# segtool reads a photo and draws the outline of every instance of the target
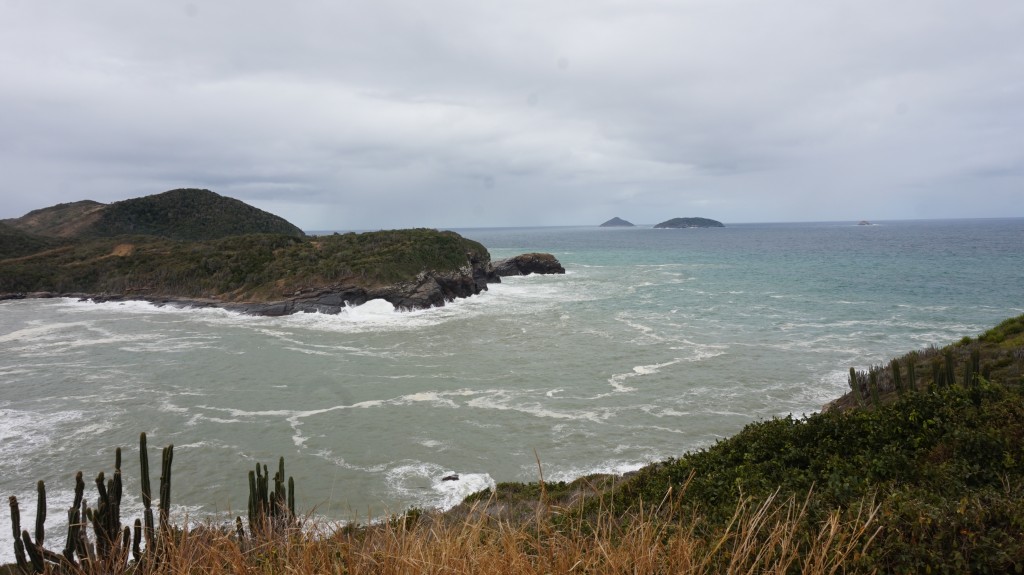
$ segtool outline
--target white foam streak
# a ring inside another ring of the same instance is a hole
[[[495,480],[488,473],[461,472],[443,467],[434,463],[411,461],[394,467],[385,474],[385,481],[389,487],[404,498],[416,501],[418,506],[446,511],[457,505],[468,496],[479,491],[496,488]],[[445,480],[444,477],[459,477],[454,480]]]
[[[657,364],[634,366],[631,373],[619,374],[613,375],[608,381],[615,391],[621,393],[636,391],[638,388],[626,386],[624,382],[628,379],[646,375],[656,374],[663,368],[680,363],[684,359],[676,358],[675,359],[662,363]]]

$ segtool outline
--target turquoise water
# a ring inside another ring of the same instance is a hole
[[[548,479],[568,479],[595,471],[623,471],[712,444],[760,418],[813,412],[847,390],[845,374],[915,348],[945,344],[1024,312],[1024,219],[959,221],[750,225],[684,230],[565,228],[458,230],[487,246],[495,258],[530,251],[552,251],[568,269],[567,275],[508,278],[484,294],[435,309],[399,314],[377,301],[336,316],[305,314],[283,318],[248,317],[222,311],[158,308],[141,303],[96,304],[65,300],[0,302],[0,491],[22,501],[23,524],[31,525],[36,480],[48,483],[51,534],[71,500],[74,472],[111,471],[114,446],[125,447],[126,518],[139,514],[137,436],[146,430],[152,448],[175,443],[174,504],[179,518],[219,517],[245,510],[247,470],[257,461],[272,464],[282,455],[297,484],[299,506],[326,518],[363,520],[414,506],[446,507],[496,481],[537,479],[535,452]],[[10,529],[0,529],[0,559],[10,559]],[[440,478],[458,472],[459,482],[442,482]],[[10,521],[3,505],[0,524]]]

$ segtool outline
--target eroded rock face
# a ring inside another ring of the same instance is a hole
[[[491,266],[491,274],[499,278],[507,276],[522,275],[528,275],[533,273],[544,274],[564,274],[565,270],[556,257],[548,253],[529,253],[493,262]]]

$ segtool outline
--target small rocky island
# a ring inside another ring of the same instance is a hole
[[[399,309],[417,309],[443,305],[448,301],[481,293],[503,276],[566,273],[551,254],[526,254],[493,263],[485,246],[451,231],[417,229],[308,236],[284,219],[209,190],[181,189],[109,204],[85,200],[36,210],[22,217],[0,221],[0,299],[74,297],[96,301],[144,300],[159,304],[224,308],[246,313],[275,316],[303,312],[338,313],[348,305],[359,305],[373,299],[384,299]]]
[[[600,223],[600,227],[636,227],[633,223],[629,222],[618,217],[613,217],[613,218],[601,224]]]
[[[657,229],[670,229],[693,228],[706,228],[725,227],[723,223],[715,220],[701,217],[680,217],[661,222],[653,227]]]

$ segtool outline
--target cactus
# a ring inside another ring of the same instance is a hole
[[[118,558],[126,549],[123,536],[120,515],[120,509],[122,493],[121,466],[121,451],[119,447],[115,451],[115,470],[112,478],[106,479],[105,474],[101,471],[95,480],[97,486],[98,496],[96,507],[89,518],[92,522],[93,530],[96,537],[97,554],[102,558]]]
[[[141,544],[143,529],[142,522],[140,519],[136,518],[134,525],[134,531],[132,545],[132,554],[133,558],[137,563],[141,562],[142,557]]]
[[[296,520],[295,509],[295,495],[294,478],[289,477],[285,482],[284,458],[280,457],[277,471],[274,476],[274,490],[272,494],[269,489],[269,472],[266,465],[261,466],[257,463],[255,470],[248,473],[249,489],[249,519],[250,533],[254,538],[260,534],[270,532],[275,533],[294,525]],[[240,521],[236,530],[242,535]]]
[[[899,362],[894,358],[890,363],[890,368],[892,373],[893,383],[898,395],[902,396],[904,391]]]
[[[917,352],[912,352],[907,359],[907,373],[908,387],[910,391],[917,391],[916,378],[916,363],[918,359]]]
[[[849,371],[849,384],[855,395],[858,401],[858,403],[863,404],[865,400],[864,394],[860,386],[856,371],[854,367],[851,367]]]
[[[173,458],[173,443],[164,448],[162,455],[162,468],[160,482],[160,500],[159,505],[160,527],[162,531],[169,528],[170,491],[171,489],[171,466]]]
[[[62,552],[66,560],[70,563],[74,564],[74,555],[80,548],[79,544],[81,536],[80,532],[82,523],[84,516],[81,510],[82,502],[84,498],[84,491],[85,485],[82,472],[80,470],[76,475],[75,497],[73,505],[68,510],[68,531],[64,550]]]
[[[981,373],[980,358],[980,351],[976,346],[971,352],[970,356],[971,362],[970,361],[972,376],[972,385],[979,385],[978,375]]]
[[[932,390],[936,389],[941,387],[943,382],[942,373],[941,361],[938,357],[932,360],[932,382],[931,386]]]
[[[25,547],[20,537],[21,528],[20,525],[20,512],[16,496],[10,496],[9,499],[13,536],[14,547],[16,562],[22,572],[27,572],[28,566],[25,551]]]
[[[151,507],[152,497],[148,458],[147,439],[145,432],[140,434],[140,467],[142,496],[144,508],[145,532],[144,530],[146,549],[152,549],[154,537],[154,523],[153,512]]]
[[[945,371],[946,387],[953,387],[955,384],[955,360],[951,351],[947,350],[944,354],[945,366]]]
[[[75,500],[67,512],[68,529],[62,553],[56,553],[45,548],[46,490],[43,481],[37,483],[38,498],[34,541],[27,530],[21,530],[18,502],[14,496],[9,498],[14,539],[15,558],[22,573],[69,572],[119,572],[118,564],[124,566],[130,547],[138,568],[145,557],[140,548],[141,536],[147,534],[147,550],[159,548],[150,544],[155,538],[151,531],[144,530],[141,520],[135,520],[134,546],[132,543],[132,527],[122,526],[120,520],[120,509],[122,494],[121,451],[118,447],[115,453],[115,471],[109,480],[101,471],[95,480],[98,495],[95,509],[90,509],[84,498],[85,483],[81,472],[76,473]],[[170,502],[170,470],[172,445],[164,449],[164,464],[161,482],[161,523],[166,526],[166,511]],[[148,505],[150,500],[145,438],[143,433],[140,441],[142,467],[144,471],[143,498],[147,508],[149,527],[152,527],[152,513]],[[87,521],[91,523],[96,536],[96,548],[89,543]]]
[[[295,491],[294,478],[289,476],[288,483],[288,512],[290,517],[292,518],[296,517],[295,506]]]
[[[24,547],[28,555],[33,569],[35,573],[44,573],[45,569],[45,564],[40,548],[35,545],[32,541],[28,531],[23,530],[21,536]]]
[[[869,372],[869,385],[872,401],[876,406],[880,405],[879,391],[878,386],[878,371],[873,367]]]

